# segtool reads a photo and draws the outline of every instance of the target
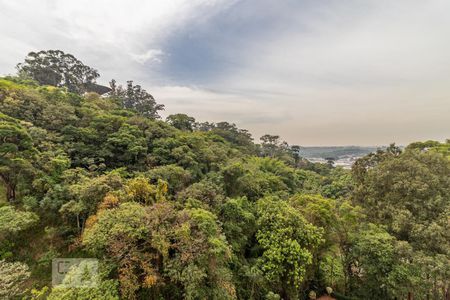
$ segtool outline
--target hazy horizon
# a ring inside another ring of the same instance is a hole
[[[101,75],[99,83],[106,84],[113,78],[122,83],[130,79],[141,85],[166,107],[163,117],[175,113],[186,113],[201,121],[230,121],[251,132],[256,142],[262,134],[276,134],[289,143],[305,146],[366,146],[387,145],[393,142],[402,145],[421,140],[444,140],[449,137],[450,121],[450,22],[448,1],[319,1],[272,1],[268,0],[228,1],[215,0],[135,1],[132,5],[117,1],[0,1],[1,51],[0,74],[14,74],[16,63],[21,62],[29,51],[57,49],[73,54],[86,64],[97,69]]]

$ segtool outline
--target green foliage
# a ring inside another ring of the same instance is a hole
[[[30,136],[25,128],[20,123],[20,121],[10,117],[0,112],[0,178],[6,187],[6,199],[11,202],[16,201],[16,189],[21,179],[26,178],[26,176],[33,172],[33,166],[31,162],[34,152],[32,141]]]
[[[388,152],[384,153],[382,160],[373,167],[367,170],[355,194],[355,199],[365,207],[369,213],[369,217],[375,222],[382,222],[388,225],[388,230],[399,239],[408,241],[418,249],[440,253],[447,253],[448,247],[444,246],[448,240],[447,216],[450,205],[450,161],[440,154],[431,151],[423,152],[408,148],[404,153],[393,155]]]
[[[194,206],[197,201],[199,206],[212,210],[217,210],[225,200],[225,193],[222,184],[220,184],[221,177],[215,176],[211,176],[208,178],[206,178],[198,182],[194,183],[179,193],[178,192],[177,198],[183,202]]]
[[[437,141],[431,141],[431,140],[424,142],[417,142],[409,144],[406,149],[409,150],[416,149],[414,150],[426,151],[430,151],[439,153],[450,159],[450,139],[447,139],[445,143],[441,143]]]
[[[198,125],[198,129],[201,131],[209,131],[214,134],[219,136],[230,143],[238,147],[240,151],[253,154],[256,153],[256,148],[252,141],[253,139],[248,131],[244,129],[239,129],[235,124],[231,124],[227,122],[220,122],[216,124],[206,122]]]
[[[123,108],[133,110],[142,116],[155,119],[160,118],[157,111],[165,109],[163,104],[157,104],[153,96],[146,91],[139,85],[133,85],[133,81],[127,81],[127,87],[123,89],[121,85],[117,86],[115,80],[110,81],[111,91],[111,96],[116,99],[118,99],[121,104]]]
[[[7,205],[7,206],[0,207],[0,238],[5,235],[10,234],[14,234],[27,229],[33,226],[38,222],[39,218],[36,214],[32,212],[18,211],[12,206]]]
[[[168,190],[167,183],[161,180],[159,180],[157,185],[153,185],[149,183],[147,179],[143,177],[137,177],[128,181],[125,187],[125,196],[126,200],[132,201],[148,205],[157,202],[165,200],[165,196]]]
[[[377,299],[386,297],[387,290],[384,288],[387,284],[385,275],[391,273],[394,262],[394,248],[395,238],[387,233],[385,230],[376,225],[368,224],[368,227],[360,232],[355,242],[352,250],[352,254],[355,263],[352,266],[352,276],[364,282],[361,286],[360,296],[371,297]]]
[[[11,299],[19,296],[25,292],[23,286],[25,282],[30,276],[29,268],[26,264],[19,262],[7,262],[4,260],[0,260],[0,297],[3,299]]]
[[[256,218],[254,208],[251,204],[244,196],[240,198],[229,199],[221,206],[220,217],[223,223],[223,229],[228,241],[230,241],[233,252],[237,255],[241,257],[245,255],[245,251],[248,247],[255,232]]]
[[[212,171],[217,171],[233,154],[229,145],[222,139],[216,135],[210,133],[200,132],[182,132],[171,138],[159,139],[154,141],[152,154],[155,159],[155,163],[159,165],[175,164],[189,171],[194,178],[199,178]]]
[[[42,85],[50,85],[60,87],[64,86],[70,91],[79,93],[85,91],[87,85],[95,82],[95,79],[100,76],[97,71],[85,65],[71,54],[67,54],[59,50],[47,50],[49,51],[30,52],[23,63],[17,65],[20,75],[26,78],[30,78],[38,82]]]
[[[51,292],[46,299],[51,300],[58,300],[62,299],[75,300],[116,300],[120,299],[118,291],[118,282],[114,280],[104,280],[106,281],[101,281],[94,287],[78,287],[70,288],[57,286],[53,288]]]
[[[141,134],[141,132],[137,126],[127,124],[123,124],[117,132],[110,134],[106,142],[105,146],[108,151],[107,159],[114,161],[117,165],[121,165],[125,162],[137,163],[141,161],[145,156],[147,151],[146,142],[145,138]]]
[[[182,220],[188,217],[188,219],[180,224],[174,231],[176,256],[169,263],[167,272],[174,281],[183,285],[184,289],[184,298],[189,299],[235,299],[235,289],[231,279],[231,273],[226,264],[230,257],[230,249],[223,234],[217,223],[217,217],[212,213],[202,209],[188,209],[181,212],[179,216]]]
[[[146,172],[146,177],[156,181],[158,180],[162,180],[168,183],[169,190],[171,193],[175,193],[181,191],[187,187],[188,187],[192,180],[192,176],[191,176],[190,172],[176,165],[166,165],[164,166],[159,166]]]
[[[310,222],[315,225],[329,230],[333,226],[336,224],[336,201],[331,199],[327,199],[321,196],[317,195],[307,195],[297,194],[290,199],[290,204],[301,212],[304,217]]]
[[[118,208],[114,208],[101,211],[99,213],[96,217],[97,221],[86,229],[83,234],[83,244],[90,250],[94,252],[104,251],[114,239],[124,235],[132,239],[144,238],[148,231],[143,220],[145,216],[145,212],[144,207],[137,203],[130,202],[121,204]]]
[[[0,260],[0,298],[5,299],[10,299],[19,296],[24,293],[23,285],[25,281],[29,278],[30,274],[28,266],[26,264],[19,262],[7,262],[4,260]]]
[[[295,190],[298,180],[294,169],[288,166],[281,161],[269,158],[265,158],[251,157],[251,158],[232,164],[223,169],[223,174],[225,182],[225,188],[229,196],[238,196],[245,195],[251,200],[255,200],[268,194],[279,192],[291,192]]]
[[[260,138],[261,142],[261,155],[279,159],[279,160],[283,161],[287,164],[297,166],[300,161],[299,150],[300,152],[300,147],[297,145],[290,146],[286,141],[280,142],[280,137],[277,135],[273,135],[265,134]]]
[[[298,293],[297,289],[301,284],[305,278],[308,265],[312,264],[313,253],[322,242],[323,231],[309,223],[305,220],[301,213],[291,206],[286,202],[276,198],[269,197],[258,201],[257,210],[258,217],[257,222],[259,229],[256,235],[257,240],[263,250],[262,255],[258,262],[263,272],[266,279],[274,286],[278,286],[283,297],[296,297]]]
[[[172,114],[174,115],[170,115],[166,118],[166,122],[178,129],[185,131],[193,131],[193,129],[195,125],[195,118],[189,116],[185,114]]]
[[[66,77],[79,75],[52,70],[63,53],[41,53],[38,61],[22,65],[22,76],[0,79],[0,190],[5,196],[0,207],[0,257],[13,261],[26,261],[29,267],[6,268],[15,295],[25,292],[24,279],[31,299],[212,299],[303,299],[313,290],[319,295],[330,285],[337,299],[440,299],[448,292],[449,265],[450,163],[448,156],[448,144],[431,141],[414,143],[402,150],[394,145],[366,156],[355,163],[351,172],[331,165],[308,162],[300,157],[301,147],[291,146],[272,135],[262,136],[260,145],[254,143],[250,133],[230,123],[196,123],[194,118],[181,114],[171,115],[164,121],[156,120],[162,108],[149,93],[130,81],[125,89],[111,82],[112,92],[101,97],[94,93],[80,94],[87,86],[77,79]],[[78,289],[60,286],[50,289],[49,273],[51,258],[96,256],[105,268],[99,276],[98,287]],[[46,66],[39,66],[53,55],[56,61]],[[27,72],[38,80],[34,81],[25,76]],[[2,265],[17,263],[1,261]]]
[[[321,194],[326,197],[336,199],[341,198],[345,198],[350,197],[352,192],[354,188],[354,183],[352,179],[351,173],[347,170],[340,168],[333,168],[325,180],[323,185],[321,188]]]

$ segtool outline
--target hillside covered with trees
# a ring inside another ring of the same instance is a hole
[[[256,143],[249,132],[227,122],[199,122],[183,113],[170,115],[162,121],[158,113],[165,108],[140,86],[130,81],[123,86],[112,80],[109,89],[95,83],[100,74],[71,55],[58,51],[42,51],[30,54],[18,67],[18,75],[0,78],[0,299],[313,299],[327,293],[338,299],[450,299],[450,142],[418,142],[401,149],[393,145],[359,159],[350,170],[310,162],[299,156],[299,146],[283,143],[278,136],[265,135]],[[58,257],[100,259],[97,283],[94,287],[76,287],[52,286],[51,260]]]

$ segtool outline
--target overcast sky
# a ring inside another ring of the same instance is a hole
[[[13,74],[16,66],[30,51],[58,49],[71,53],[88,65],[98,69],[101,75],[99,82],[106,84],[112,77],[121,82],[131,79],[145,88],[161,103],[167,105],[164,114],[186,113],[201,121],[229,121],[250,130],[257,140],[263,133],[278,134],[290,144],[311,145],[381,145],[393,142],[406,144],[412,141],[432,139],[443,140],[450,137],[450,0],[367,0],[363,1],[339,0],[177,0],[143,1],[49,0],[0,0],[0,74]]]

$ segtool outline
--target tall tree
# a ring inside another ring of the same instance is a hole
[[[16,65],[20,75],[31,78],[43,85],[50,85],[58,87],[66,87],[70,92],[81,93],[85,91],[87,86],[94,83],[99,74],[95,69],[85,65],[79,60],[71,54],[67,54],[60,50],[44,50],[37,52],[30,52],[26,57],[24,62]]]
[[[283,299],[297,299],[299,295],[298,289],[305,278],[307,267],[312,264],[313,254],[322,241],[323,230],[307,222],[300,213],[286,202],[280,199],[272,197],[268,197],[259,201],[257,205],[257,212],[258,216],[257,223],[259,229],[256,235],[256,239],[263,249],[263,253],[259,259],[259,265],[265,277],[272,286],[274,290],[280,293]]]
[[[27,265],[23,263],[19,262],[7,262],[4,260],[0,260],[0,298],[5,299],[15,299],[20,297],[25,291],[23,287],[25,281],[29,278],[31,274]]]
[[[193,131],[193,130],[195,123],[195,118],[189,116],[185,114],[171,114],[173,115],[169,115],[166,119],[167,122],[176,128],[186,131]]]
[[[114,79],[110,82],[111,96],[117,98],[123,107],[123,108],[128,109],[134,110],[141,115],[147,117],[151,118],[156,119],[160,118],[158,111],[164,110],[164,105],[156,103],[154,97],[145,90],[139,85],[133,85],[133,81],[129,80],[125,89],[121,85],[117,85]]]
[[[272,157],[275,155],[275,152],[280,143],[280,136],[276,135],[272,135],[266,134],[259,138],[261,139],[262,144],[263,152],[264,155]]]
[[[379,154],[379,162],[362,173],[354,168],[354,175],[358,178],[356,190],[354,194],[354,200],[360,203],[367,210],[367,214],[373,222],[382,223],[387,225],[390,233],[399,239],[408,241],[421,250],[431,250],[443,253],[450,240],[450,236],[445,232],[448,232],[448,217],[447,213],[450,207],[450,161],[441,154],[432,151],[424,152],[413,149],[409,149],[400,154],[396,150],[392,151],[388,151]]]
[[[19,121],[0,113],[0,178],[6,186],[6,199],[10,202],[14,202],[16,198],[16,190],[19,180],[26,176],[24,174],[32,170],[31,159],[33,155],[33,149],[32,140],[26,129],[21,125]]]
[[[299,162],[301,157],[300,156],[300,151],[301,147],[298,145],[294,145],[290,146],[290,152],[291,152],[294,159],[294,162],[296,166],[297,166]]]
[[[13,206],[8,205],[6,206],[0,207],[0,241],[6,238],[10,235],[14,235],[21,231],[28,229],[35,225],[39,219],[35,213],[16,210]]]

